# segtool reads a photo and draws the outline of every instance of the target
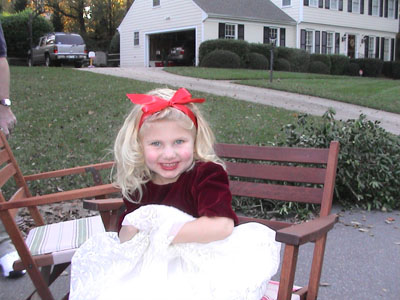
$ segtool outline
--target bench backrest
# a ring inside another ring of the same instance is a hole
[[[321,206],[320,215],[325,216],[329,214],[331,209],[339,148],[339,142],[333,141],[328,149],[318,148],[298,148],[258,146],[227,144],[217,144],[215,148],[217,155],[226,161],[227,171],[230,177],[230,187],[233,195],[290,202],[317,204]]]

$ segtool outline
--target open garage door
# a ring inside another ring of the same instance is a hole
[[[195,28],[190,30],[186,30],[162,33],[156,33],[149,35],[149,64],[151,67],[160,66],[193,66],[195,63]]]

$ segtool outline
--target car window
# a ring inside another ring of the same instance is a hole
[[[56,45],[57,44],[66,44],[77,45],[81,45],[85,43],[80,35],[57,35],[55,38]]]
[[[42,37],[39,43],[40,46],[45,46],[45,44],[46,38],[44,37]]]
[[[47,43],[47,45],[51,45],[54,44],[55,38],[55,36],[53,35],[51,35],[47,37],[46,45]]]

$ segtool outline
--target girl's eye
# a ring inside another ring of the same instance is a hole
[[[179,145],[184,143],[184,140],[180,139],[178,140],[176,140],[175,143]]]
[[[152,142],[150,145],[157,147],[160,146],[160,142],[158,141],[154,141],[156,142]]]

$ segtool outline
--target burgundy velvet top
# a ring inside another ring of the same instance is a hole
[[[151,204],[160,204],[174,207],[191,215],[197,218],[202,216],[215,217],[213,216],[227,217],[234,220],[236,226],[238,223],[238,219],[231,206],[232,196],[229,187],[229,183],[227,173],[220,165],[210,162],[197,162],[193,168],[189,171],[182,173],[176,182],[163,185],[159,185],[155,184],[150,181],[143,186],[143,195],[140,203],[136,204],[124,199],[126,209],[120,218],[118,231],[120,230],[123,219],[125,215],[144,205]],[[131,194],[131,198],[135,201],[135,196]]]

